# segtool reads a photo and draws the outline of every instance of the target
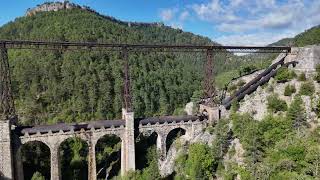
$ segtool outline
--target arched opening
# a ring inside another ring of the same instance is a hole
[[[21,157],[23,165],[23,171],[24,179],[32,179],[33,176],[42,177],[46,179],[50,179],[50,149],[45,143],[38,141],[32,141],[22,145],[21,150]]]
[[[115,135],[106,135],[101,138],[98,141],[95,148],[96,153],[97,179],[110,179],[118,175],[119,175],[121,168],[121,138]]]
[[[139,134],[137,138],[136,139],[136,153],[135,151],[136,159],[136,169],[141,170],[151,165],[154,160],[157,160],[156,146],[158,135],[156,132],[154,132],[149,135]]]
[[[166,139],[166,152],[168,152],[171,146],[175,141],[175,140],[183,135],[185,135],[186,131],[186,130],[181,128],[178,128],[171,130],[167,136]]]
[[[74,179],[81,180],[87,180],[88,178],[88,162],[87,158],[88,152],[88,144],[83,140],[79,138],[75,137],[73,138],[69,138],[67,139],[60,145],[59,150],[59,154],[61,166],[61,170],[62,178],[64,180]]]

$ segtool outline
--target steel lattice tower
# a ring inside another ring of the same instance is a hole
[[[3,121],[3,119],[9,120],[15,117],[15,110],[14,103],[11,86],[11,81],[9,64],[8,57],[8,52],[6,47],[6,43],[0,42],[0,117]]]
[[[205,73],[204,86],[204,98],[209,98],[209,102],[208,103],[212,105],[213,101],[214,93],[215,95],[215,90],[213,84],[214,84],[213,73],[213,51],[212,49],[208,49],[206,53]]]

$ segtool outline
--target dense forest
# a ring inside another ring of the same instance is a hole
[[[122,105],[123,77],[123,63],[120,53],[103,51],[56,51],[34,50],[10,50],[9,55],[12,72],[14,92],[17,110],[21,124],[43,124],[61,122],[71,122],[88,121],[94,119],[110,119],[119,118]],[[0,39],[46,40],[51,41],[81,41],[115,43],[180,44],[207,45],[215,43],[206,38],[162,25],[138,26],[129,27],[128,25],[107,19],[94,13],[78,9],[64,10],[56,12],[45,12],[30,16],[18,18],[0,28]],[[203,68],[206,54],[200,53],[145,53],[129,53],[132,83],[133,104],[136,117],[171,114],[179,111],[190,99],[194,93],[200,94],[204,73]],[[233,55],[227,52],[216,54],[214,68],[216,74],[237,66]]]

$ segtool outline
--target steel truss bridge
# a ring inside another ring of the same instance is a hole
[[[1,53],[0,70],[0,114],[6,116],[11,116],[15,114],[13,99],[11,89],[11,83],[8,58],[8,49],[24,49],[47,50],[58,50],[62,51],[75,50],[82,50],[113,51],[121,52],[122,59],[124,60],[124,98],[123,100],[124,106],[128,111],[132,111],[131,95],[130,88],[130,79],[128,57],[128,53],[133,52],[159,52],[206,53],[205,74],[204,84],[203,85],[205,98],[210,98],[214,95],[213,80],[213,58],[214,52],[246,53],[290,53],[292,47],[280,46],[275,47],[271,46],[231,46],[209,45],[171,45],[149,44],[120,44],[108,43],[86,42],[61,42],[39,41],[17,40],[0,40],[0,49]]]

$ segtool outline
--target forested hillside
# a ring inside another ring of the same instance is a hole
[[[123,78],[121,54],[117,52],[95,51],[55,51],[33,50],[10,50],[9,54],[13,77],[14,93],[19,116],[21,121],[25,124],[37,124],[62,122],[85,121],[93,119],[111,119],[120,117],[122,104]],[[55,41],[84,41],[111,43],[184,44],[203,45],[214,44],[209,39],[159,24],[141,25],[128,26],[128,25],[92,12],[78,9],[62,10],[56,12],[41,12],[31,16],[18,18],[0,28],[0,39],[42,40]],[[133,96],[133,103],[137,117],[171,114],[178,111],[189,101],[195,91],[197,95],[201,89],[203,74],[203,64],[205,60],[205,54],[183,53],[130,53],[130,59]],[[236,61],[232,59],[230,54],[223,53],[215,56],[215,72],[217,73],[236,67]]]
[[[303,47],[309,45],[311,45],[320,44],[320,26],[315,26],[297,35],[293,38],[286,38],[272,44],[270,45],[275,45],[282,46],[280,45],[289,46],[294,46]]]

